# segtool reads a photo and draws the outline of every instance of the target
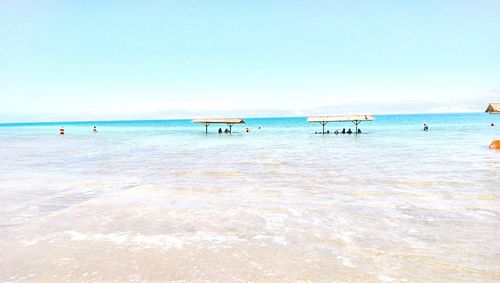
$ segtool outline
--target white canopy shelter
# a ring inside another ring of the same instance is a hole
[[[232,133],[232,126],[236,124],[245,124],[244,120],[240,118],[198,118],[193,120],[194,123],[197,123],[204,124],[206,129],[206,133],[208,133],[208,126],[211,124],[225,124],[229,126],[229,132]]]
[[[330,122],[352,122],[354,123],[356,127],[356,132],[354,133],[357,133],[358,125],[363,121],[373,121],[375,117],[372,115],[367,114],[365,115],[342,115],[320,116],[312,116],[308,117],[307,121],[310,123],[313,122],[317,122],[321,124],[323,128],[322,133],[322,134],[326,134],[324,129],[326,124]]]

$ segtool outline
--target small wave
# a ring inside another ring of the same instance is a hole
[[[237,177],[241,176],[241,174],[240,172],[230,171],[218,171],[214,172],[207,172],[206,174],[210,176],[217,177]]]
[[[270,167],[276,167],[289,166],[289,162],[265,162],[263,163],[262,164],[262,165]]]
[[[102,233],[86,234],[75,231],[66,231],[65,234],[69,236],[72,241],[104,241],[112,243],[116,245],[128,244],[139,245],[148,247],[150,246],[161,247],[167,249],[171,248],[180,249],[183,247],[183,241],[176,237],[171,236],[167,235],[154,235],[150,236],[141,234],[131,235],[127,233],[112,233],[104,234]]]

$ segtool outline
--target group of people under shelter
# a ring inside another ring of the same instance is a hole
[[[333,132],[335,135],[342,134],[350,134],[348,135],[355,133],[349,128],[346,132],[346,130],[344,127],[342,131],[339,131],[339,129],[337,129]],[[361,134],[362,133],[361,129],[357,129],[357,134]],[[330,134],[330,131],[328,130],[324,133],[326,134]],[[315,134],[324,134],[321,132],[315,132]]]
[[[346,130],[344,127],[343,129],[340,133],[338,128],[334,132],[335,135],[342,134],[351,134],[355,133],[353,132],[350,127],[346,132]],[[423,128],[423,129],[425,132],[429,131],[429,127],[427,123],[424,123]],[[361,134],[362,133],[361,129],[357,129],[357,134]],[[326,134],[330,134],[330,132],[329,130],[324,133]],[[315,134],[322,134],[322,132],[315,132]],[[491,126],[494,126],[494,123],[491,123]]]
[[[220,134],[225,133],[227,134],[232,132],[227,128],[225,128],[224,132],[221,127],[220,129],[219,127],[218,132]],[[251,128],[247,127],[243,130],[247,133],[249,133],[251,130]],[[260,127],[259,125],[258,130],[261,130],[261,126]]]

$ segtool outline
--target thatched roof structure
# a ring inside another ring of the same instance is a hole
[[[487,108],[485,112],[492,114],[500,114],[500,103],[490,103]]]
[[[194,123],[211,124],[243,124],[245,123],[243,119],[237,118],[198,118],[193,120]]]
[[[232,126],[236,124],[245,124],[244,120],[240,118],[198,118],[193,120],[194,123],[197,123],[204,124],[206,129],[206,133],[208,134],[208,126],[211,124],[224,124],[228,125],[229,129],[229,132],[232,133]]]
[[[308,117],[308,122],[348,122],[353,121],[351,122],[358,121],[373,121],[375,116],[371,115],[333,115],[331,116],[312,116]]]
[[[355,124],[356,128],[356,134],[359,123],[363,121],[373,121],[375,116],[367,114],[365,115],[342,115],[320,116],[312,116],[308,117],[307,121],[310,122],[319,122],[322,126],[322,134],[326,133],[325,132],[325,125],[330,122],[352,122]]]

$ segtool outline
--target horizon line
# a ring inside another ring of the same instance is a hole
[[[78,120],[56,121],[34,121],[0,122],[0,125],[30,124],[41,124],[64,123],[80,123],[103,122],[123,122],[146,121],[187,121],[192,120],[197,118],[195,117],[191,118],[176,118],[154,119],[126,119],[84,120]],[[465,112],[438,112],[416,113],[392,113],[370,114],[376,116],[394,116],[417,115],[425,115],[432,114],[430,115],[463,114],[472,114],[487,113],[482,111],[481,112],[469,111]],[[337,115],[335,114],[313,114],[315,115],[297,116],[265,116],[243,117],[236,117],[243,119],[268,119],[291,118],[306,118],[310,116],[320,116]],[[352,114],[340,114],[343,115],[354,115]],[[220,118],[229,118],[227,117],[217,117]]]

